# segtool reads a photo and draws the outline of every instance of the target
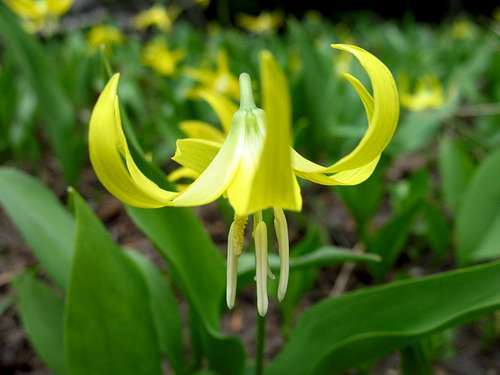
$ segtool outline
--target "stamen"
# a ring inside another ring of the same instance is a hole
[[[258,221],[257,214],[254,217],[254,223],[255,227],[254,232],[255,245],[256,265],[257,300],[257,309],[260,316],[265,316],[267,312],[268,307],[267,284],[268,269],[267,250],[268,245],[267,238],[267,228],[264,221]]]
[[[286,218],[281,208],[274,208],[274,214],[275,216],[274,223],[276,235],[278,242],[279,253],[280,259],[280,271],[278,288],[278,292],[277,296],[279,301],[282,301],[286,293],[289,275],[289,247],[288,230]]]
[[[247,221],[247,217],[243,217],[235,216],[233,223],[231,225],[228,236],[227,266],[226,293],[226,302],[229,309],[234,308],[237,285],[237,272],[239,256],[241,255],[244,243],[244,232]]]

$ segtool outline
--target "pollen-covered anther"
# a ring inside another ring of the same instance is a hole
[[[227,271],[226,294],[226,299],[227,305],[230,309],[234,306],[237,286],[237,272],[239,255],[241,255],[244,244],[244,234],[247,221],[247,217],[236,216],[229,230],[227,258]]]

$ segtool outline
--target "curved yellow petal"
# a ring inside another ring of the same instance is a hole
[[[184,167],[188,168],[195,171],[199,174],[203,172],[208,167],[219,151],[222,144],[211,141],[200,139],[188,138],[179,140],[175,143],[177,147],[175,155],[171,158]]]
[[[119,75],[115,74],[110,80],[99,97],[91,115],[89,130],[89,145],[90,159],[95,172],[102,184],[116,197],[127,204],[139,207],[151,208],[164,206],[178,194],[164,190],[160,188],[141,173],[131,157],[121,123],[117,90]]]
[[[299,177],[321,185],[355,185],[363,182],[370,177],[375,169],[380,158],[380,155],[372,161],[366,164],[361,167],[336,173],[332,175],[327,175],[320,173],[310,173],[296,172]]]
[[[374,102],[372,97],[360,81],[348,73],[344,73],[343,76],[346,79],[351,83],[357,92],[364,106],[367,116],[369,123],[369,127],[374,125],[371,119],[373,115]],[[292,148],[292,163],[293,167],[296,172],[307,173],[329,173],[329,169],[332,167],[325,167],[311,161],[307,159],[301,155],[296,151]]]
[[[198,97],[206,101],[212,108],[216,113],[221,122],[223,128],[226,133],[228,133],[230,129],[234,113],[237,111],[237,106],[229,99],[219,94],[204,89],[194,90],[193,96]]]
[[[222,143],[224,140],[225,135],[221,131],[210,124],[202,121],[192,120],[182,121],[179,126],[183,133],[187,135],[188,137],[202,139]]]
[[[366,71],[370,79],[373,90],[373,112],[367,132],[353,151],[328,168],[328,172],[332,173],[344,170],[355,169],[373,161],[385,148],[391,139],[396,129],[399,116],[399,101],[397,89],[392,75],[388,68],[377,58],[368,52],[356,46],[341,44],[335,44],[331,47],[349,52],[355,56]]]

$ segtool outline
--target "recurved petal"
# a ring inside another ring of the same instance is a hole
[[[368,129],[364,136],[354,150],[334,164],[329,170],[329,172],[336,172],[358,168],[374,160],[385,148],[391,139],[396,129],[399,116],[399,101],[397,89],[392,75],[388,68],[377,58],[370,53],[356,46],[341,44],[335,44],[331,47],[349,52],[356,57],[369,76],[373,90],[373,101],[374,99],[373,111]]]
[[[375,169],[380,158],[380,155],[372,161],[366,164],[361,167],[349,170],[345,170],[331,175],[320,173],[313,173],[295,172],[302,178],[318,184],[325,185],[357,185],[369,178]]]
[[[4,0],[4,3],[14,12],[18,15],[24,18],[35,19],[42,17],[43,13],[40,6],[36,2],[32,0]]]
[[[192,120],[182,121],[180,124],[180,128],[188,137],[193,138],[202,139],[215,142],[222,143],[225,137],[224,133],[210,124],[202,121]]]
[[[117,93],[117,87],[120,75],[115,74],[110,80],[99,97],[92,113],[89,129],[89,145],[90,159],[96,174],[103,185],[116,197],[125,203],[134,206],[151,208],[164,206],[178,194],[161,189],[143,175],[135,164],[130,154],[122,128]]]
[[[330,173],[333,166],[326,167],[311,161],[298,153],[296,150],[292,149],[292,164],[294,169],[298,174],[303,173]],[[371,121],[373,114],[374,102],[372,97],[361,82],[353,76],[344,72],[343,77],[350,82],[357,92],[362,102],[365,109],[368,120],[369,126],[373,126],[373,121]]]

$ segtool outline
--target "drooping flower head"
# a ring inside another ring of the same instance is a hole
[[[33,33],[44,31],[48,33],[52,32],[61,16],[68,12],[75,0],[4,0],[5,4],[23,20],[26,30]]]
[[[402,106],[412,111],[421,111],[429,109],[436,109],[442,107],[445,102],[443,88],[439,80],[434,75],[427,75],[423,76],[417,80],[414,90],[411,91],[408,77],[403,74],[399,80],[399,87],[401,95],[400,97]]]
[[[237,15],[237,22],[239,26],[248,31],[258,34],[264,34],[271,33],[275,31],[280,27],[283,22],[283,14],[279,11],[274,11],[272,12],[263,12],[256,16],[245,14],[241,14]]]
[[[235,299],[238,258],[243,251],[245,229],[250,215],[253,219],[253,235],[255,243],[257,295],[257,307],[260,315],[265,315],[268,307],[267,280],[269,274],[267,258],[268,245],[266,224],[262,219],[263,210],[272,209],[274,213],[274,224],[281,261],[278,290],[278,300],[284,298],[288,280],[288,232],[284,210],[301,211],[302,199],[297,177],[325,185],[351,185],[361,183],[371,175],[383,151],[394,134],[399,114],[399,101],[396,86],[390,71],[375,57],[361,48],[350,45],[334,45],[333,47],[350,53],[359,61],[368,74],[373,90],[373,97],[358,79],[348,74],[343,75],[360,96],[368,118],[368,130],[354,150],[330,166],[322,166],[307,159],[294,150],[291,143],[291,107],[287,80],[271,53],[266,51],[260,53],[261,109],[254,102],[250,77],[244,73],[240,75],[240,107],[231,116],[230,125],[226,119],[231,107],[226,105],[228,99],[218,94],[207,95],[206,99],[219,115],[224,125],[224,131],[206,131],[207,137],[177,140],[177,150],[173,159],[189,172],[195,180],[181,191],[171,191],[161,188],[143,174],[132,158],[121,124],[117,92],[119,76],[114,75],[101,94],[92,114],[89,132],[90,159],[98,177],[105,187],[120,200],[129,205],[148,208],[171,206],[185,207],[208,204],[224,195],[234,209],[235,216],[229,231],[227,270],[227,305],[233,307]],[[204,124],[197,123],[198,134],[202,134]]]
[[[156,5],[139,13],[134,19],[134,25],[136,29],[140,30],[144,30],[153,27],[165,32],[169,32],[171,29],[174,22],[180,14],[180,10],[177,6],[164,7],[160,5]]]
[[[226,51],[221,49],[217,53],[217,65],[216,69],[200,68],[194,68],[190,67],[185,69],[185,74],[199,84],[199,85],[195,91],[204,90],[202,91],[214,92],[238,100],[239,98],[239,91],[238,79],[230,72]]]
[[[87,42],[91,49],[97,49],[101,47],[110,48],[114,45],[117,45],[123,43],[124,37],[120,30],[117,27],[109,25],[98,25],[91,28],[87,35]]]
[[[145,65],[151,68],[161,75],[167,76],[171,76],[176,73],[178,63],[185,57],[185,53],[182,49],[172,50],[169,49],[164,41],[160,39],[155,39],[147,44],[142,51],[142,60]]]

